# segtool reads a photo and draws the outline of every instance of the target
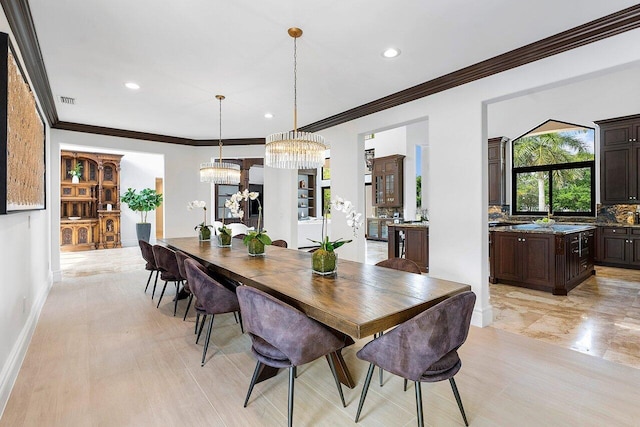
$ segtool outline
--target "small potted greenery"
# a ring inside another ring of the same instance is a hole
[[[221,247],[231,247],[231,241],[232,237],[231,233],[231,229],[227,227],[224,223],[224,217],[223,219],[222,226],[217,229],[218,233],[218,245]]]
[[[163,195],[149,188],[145,188],[138,193],[133,188],[128,188],[125,194],[121,196],[121,201],[127,205],[132,210],[136,212],[140,212],[140,222],[136,224],[136,231],[138,240],[149,241],[151,229],[151,224],[147,222],[147,215],[149,211],[153,211],[162,204],[163,199]]]
[[[258,202],[258,222],[255,230],[248,230],[243,242],[248,248],[248,252],[250,256],[263,256],[265,253],[265,245],[270,245],[272,241],[266,233],[266,230],[261,229],[261,213],[262,209],[258,192],[249,192],[247,188],[243,191],[232,195],[225,203],[225,207],[229,208],[234,217],[242,218],[245,212],[241,210],[239,203],[242,201],[254,200]]]
[[[188,203],[187,208],[189,210],[196,208],[203,208],[204,214],[204,221],[193,228],[198,232],[199,240],[206,241],[210,240],[211,235],[211,231],[212,225],[207,225],[207,217],[206,212],[207,210],[205,201],[194,200],[194,201]]]
[[[82,170],[83,166],[81,162],[77,161],[73,169],[69,170],[68,173],[72,178],[72,184],[77,184],[79,183],[79,179],[82,175]]]

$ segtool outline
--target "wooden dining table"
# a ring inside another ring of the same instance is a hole
[[[211,271],[246,285],[258,288],[286,302],[318,321],[356,339],[367,337],[400,324],[447,298],[470,289],[469,285],[347,260],[338,259],[337,275],[332,276],[320,276],[313,273],[311,267],[311,253],[273,246],[265,246],[265,256],[251,257],[241,239],[232,239],[232,248],[219,248],[215,241],[200,241],[195,237],[182,238],[168,238],[160,240],[170,248],[184,252],[199,261]],[[342,359],[337,361],[342,366],[341,381],[351,387],[355,386]]]

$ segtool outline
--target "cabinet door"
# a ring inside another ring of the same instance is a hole
[[[632,171],[632,155],[630,143],[625,146],[622,145],[618,148],[605,149],[602,151],[601,172],[601,202],[605,204],[628,203],[631,197],[630,178]]]
[[[640,266],[640,238],[632,238],[627,241],[628,259],[628,264],[635,266]]]
[[[554,282],[555,269],[554,248],[554,235],[523,234],[521,239],[522,255],[522,280],[533,285],[547,286],[552,287]]]
[[[601,146],[606,147],[614,146],[622,144],[626,144],[631,141],[632,137],[631,132],[632,128],[627,121],[626,123],[601,125]]]
[[[502,279],[519,281],[521,278],[519,262],[520,236],[516,233],[494,233],[494,256],[496,256],[495,263],[495,276]]]
[[[603,233],[601,240],[602,244],[602,256],[601,261],[605,262],[622,264],[626,263],[626,256],[627,236],[614,236]]]
[[[566,274],[565,280],[568,281],[572,279],[578,275],[581,271],[580,267],[581,261],[581,238],[579,234],[575,234],[567,237],[566,242],[568,251],[567,253],[565,270]]]
[[[408,228],[404,230],[405,234],[405,258],[415,262],[422,268],[428,268],[428,231],[425,229],[412,229]]]
[[[380,232],[380,238],[383,240],[388,240],[388,221],[380,221],[380,228],[379,226]]]
[[[502,137],[498,138],[493,138],[488,141],[488,179],[489,183],[488,187],[488,205],[500,205],[504,204],[504,171],[502,166],[503,158],[503,150]]]
[[[378,239],[379,237],[379,220],[368,220],[367,235],[368,238],[373,239]]]

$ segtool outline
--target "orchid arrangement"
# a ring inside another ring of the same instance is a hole
[[[361,213],[357,213],[355,207],[351,202],[340,197],[336,197],[325,209],[323,213],[322,234],[322,241],[309,240],[320,245],[321,249],[331,252],[343,245],[352,241],[353,240],[345,240],[341,238],[330,242],[327,232],[327,217],[331,209],[345,213],[348,226],[353,229],[353,236],[357,237],[358,229],[363,225],[363,218]]]
[[[244,212],[241,208],[240,203],[243,201],[257,201],[258,205],[258,221],[256,230],[249,230],[242,242],[247,246],[252,239],[257,239],[265,245],[271,245],[271,238],[266,234],[266,230],[262,230],[261,227],[262,209],[258,192],[249,192],[247,188],[244,191],[233,194],[230,199],[225,200],[225,205],[230,211],[232,215],[237,218],[241,218],[244,217]]]
[[[206,211],[207,210],[205,201],[201,201],[196,200],[192,201],[187,204],[187,209],[191,211],[192,210],[196,208],[203,208],[204,214],[204,221],[200,224],[193,228],[201,233],[203,228],[211,229],[214,226],[208,225],[206,224],[207,220]]]

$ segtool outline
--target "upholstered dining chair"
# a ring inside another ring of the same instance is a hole
[[[246,234],[242,233],[238,234],[237,234],[233,236],[233,238],[238,239],[239,239],[243,240],[246,236]]]
[[[277,369],[289,368],[288,411],[288,426],[292,426],[294,399],[294,381],[296,374],[296,367],[313,361],[323,356],[327,357],[343,406],[346,406],[342,390],[331,355],[351,343],[350,338],[319,323],[293,307],[260,290],[247,286],[237,287],[237,294],[244,320],[245,328],[252,341],[251,351],[257,360],[256,367],[244,403],[246,407],[255,384],[265,366]]]
[[[374,265],[388,268],[412,273],[421,274],[419,266],[413,261],[403,258],[390,258],[379,262]]]
[[[169,281],[174,282],[176,287],[176,295],[174,303],[174,317],[177,310],[178,296],[180,289],[180,284],[183,280],[179,270],[177,259],[174,251],[166,247],[159,245],[153,245],[153,251],[157,266],[160,270],[161,274],[160,275],[161,279],[165,281],[157,306],[159,307]]]
[[[466,427],[468,423],[454,377],[461,367],[461,362],[457,351],[467,339],[471,317],[476,297],[473,292],[468,291],[453,296],[434,306],[367,344],[357,353],[357,357],[370,363],[361,396],[355,420],[358,422],[375,366],[379,366],[385,370],[408,380],[414,381],[418,423],[420,427],[424,426],[422,405],[421,382],[436,382],[448,379]]]
[[[188,283],[197,301],[196,309],[204,315],[196,343],[198,341],[207,316],[210,316],[207,333],[204,345],[201,366],[204,366],[212,329],[215,314],[231,313],[240,311],[238,300],[235,293],[228,289],[213,278],[208,275],[206,269],[199,263],[192,259],[186,259],[184,263]],[[242,332],[242,317],[240,312],[240,324]]]
[[[281,239],[277,239],[272,241],[271,245],[280,247],[287,248],[288,246],[288,245],[286,241]]]
[[[183,289],[188,295],[188,300],[186,309],[184,314],[183,321],[185,321],[189,311],[193,298],[193,293],[191,292],[184,265],[184,260],[191,258],[190,256],[181,251],[177,250],[175,253],[177,263],[180,274],[180,276],[183,280]]]
[[[139,247],[140,247],[143,259],[146,261],[145,269],[150,271],[149,275],[145,289],[145,294],[147,290],[150,283],[151,277],[155,271],[156,275],[152,292],[152,299],[153,299],[160,271],[156,265],[155,258],[153,252],[153,246],[146,241],[142,240],[139,240]]]
[[[403,258],[396,258],[390,258],[379,262],[374,265],[378,266],[403,271],[411,273],[421,274],[419,266],[414,262],[410,260]],[[381,367],[379,370],[379,381],[381,387],[383,384],[383,370]],[[383,331],[375,334],[373,338],[376,338],[383,335]]]
[[[245,224],[241,223],[232,223],[227,225],[227,227],[231,230],[231,234],[232,236],[233,237],[239,234],[246,234],[246,233],[249,228]]]

